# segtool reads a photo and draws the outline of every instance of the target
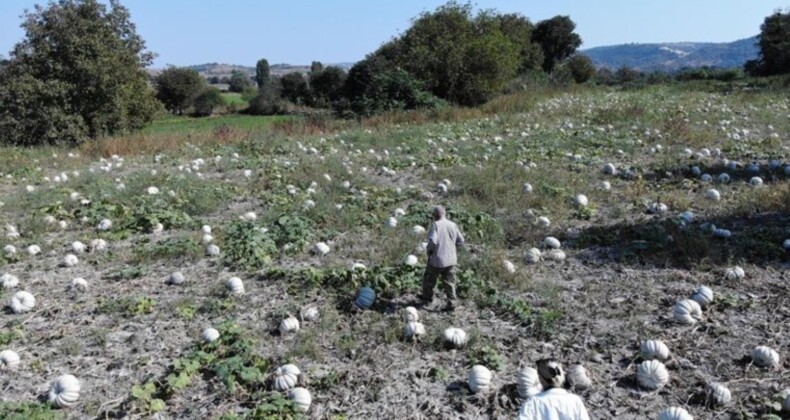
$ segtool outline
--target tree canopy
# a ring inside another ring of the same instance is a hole
[[[192,69],[179,67],[172,67],[165,70],[156,77],[155,82],[157,92],[156,96],[164,105],[167,110],[175,114],[181,114],[193,105],[194,99],[206,89],[206,81],[200,76],[198,72]]]
[[[256,82],[259,89],[263,88],[270,80],[270,67],[268,61],[265,59],[260,59],[256,64]]]
[[[750,73],[757,75],[766,75],[766,76],[790,73],[790,12],[783,13],[777,12],[767,17],[761,27],[761,31],[758,37],[759,54],[758,59],[747,63],[746,68]]]
[[[148,85],[148,78],[144,68],[152,62],[153,54],[146,50],[144,41],[137,33],[128,11],[116,0],[112,0],[106,5],[96,0],[60,0],[45,7],[37,6],[30,12],[26,12],[22,26],[26,37],[15,46],[0,73],[0,139],[5,143],[24,145],[61,143],[78,143],[87,139],[140,128],[151,121],[158,108],[158,103]]]
[[[575,28],[575,23],[571,20],[569,16],[556,16],[550,19],[542,21],[538,23],[533,34],[533,40],[540,45],[544,55],[543,68],[545,72],[550,73],[558,63],[574,54],[577,48],[581,45],[582,41],[579,35],[574,32]]]

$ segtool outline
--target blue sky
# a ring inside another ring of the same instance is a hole
[[[411,19],[423,11],[429,11],[446,2],[439,0],[120,0],[130,11],[149,49],[159,55],[154,66],[195,64],[213,62],[253,65],[258,58],[267,58],[270,63],[308,64],[314,60],[330,63],[357,61],[386,41],[408,27]],[[508,13],[518,12],[536,22],[559,14],[568,15],[577,23],[577,31],[585,42],[582,48],[625,43],[700,41],[722,42],[740,39],[757,34],[763,19],[777,9],[790,7],[790,0],[532,0],[476,0],[476,7]],[[23,37],[20,14],[42,0],[0,0],[0,54],[6,55],[15,43]]]

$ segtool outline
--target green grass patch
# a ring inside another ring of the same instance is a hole
[[[270,127],[273,123],[287,121],[295,119],[295,117],[283,116],[262,116],[240,115],[226,115],[224,116],[200,118],[186,117],[169,117],[156,120],[149,126],[142,130],[142,134],[164,134],[183,135],[203,133],[209,133],[220,127],[227,126],[237,130],[250,131],[255,131]]]

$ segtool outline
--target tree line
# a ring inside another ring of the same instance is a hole
[[[249,102],[247,112],[264,115],[290,113],[323,108],[344,117],[365,116],[394,110],[479,105],[532,79],[548,79],[568,83],[583,83],[596,76],[596,69],[588,58],[575,52],[582,42],[569,16],[558,16],[535,23],[520,14],[502,14],[492,10],[473,11],[472,5],[451,2],[416,17],[406,31],[380,46],[348,70],[315,62],[307,73],[291,73],[275,78],[266,59],[257,62],[254,77],[236,71],[226,80],[230,90],[244,93]],[[0,141],[5,144],[26,145],[65,143],[74,145],[89,139],[137,130],[148,124],[163,110],[176,114],[209,115],[224,102],[220,91],[192,69],[171,67],[151,79],[145,70],[155,58],[138,34],[127,9],[117,0],[58,0],[25,13],[22,25],[26,37],[14,46],[7,59],[0,58]],[[759,38],[760,56],[745,67],[753,75],[776,75],[790,72],[790,13],[777,12],[764,20]],[[610,80],[627,80],[636,76],[622,68]],[[598,78],[607,76],[598,70]]]

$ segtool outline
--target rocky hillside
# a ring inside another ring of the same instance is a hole
[[[599,47],[583,50],[582,53],[590,57],[597,67],[602,67],[615,69],[624,66],[645,71],[653,70],[674,71],[684,68],[705,66],[722,68],[737,67],[743,66],[746,61],[756,58],[758,54],[757,37],[753,37],[728,43],[667,43],[645,44],[628,44]]]

